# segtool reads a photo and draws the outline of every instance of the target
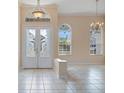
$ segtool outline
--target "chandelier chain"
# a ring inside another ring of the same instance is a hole
[[[96,0],[96,19],[98,16],[98,8],[97,10],[98,4],[98,0]]]
[[[95,4],[96,8],[95,6],[96,12],[95,10],[96,14],[96,21],[91,23],[90,26],[92,30],[92,31],[97,30],[103,29],[102,28],[104,23],[102,22],[97,21],[98,15],[98,1],[100,0],[95,0]]]

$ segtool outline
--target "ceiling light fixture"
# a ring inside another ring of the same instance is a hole
[[[42,8],[41,10],[40,4],[40,0],[37,0],[37,5],[35,9],[32,13],[34,17],[39,18],[44,17],[42,16],[46,13],[45,12]]]
[[[90,28],[94,30],[101,30],[99,29],[103,28],[104,23],[103,22],[95,21],[97,22],[93,22],[90,24]],[[98,12],[97,6],[98,8],[98,1],[100,0],[96,0],[96,20],[98,16],[98,15],[97,11]]]

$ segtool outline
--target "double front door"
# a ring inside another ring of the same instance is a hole
[[[24,48],[24,56],[23,67],[26,68],[51,68],[52,66],[52,60],[51,56],[52,52],[51,43],[51,38],[50,29],[47,27],[26,27],[25,30],[25,37],[24,41],[25,41],[24,45],[25,43]]]

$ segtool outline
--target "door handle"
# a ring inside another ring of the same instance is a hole
[[[35,53],[38,54],[38,48],[34,48]]]
[[[37,49],[37,55],[38,53],[38,47]]]
[[[35,41],[34,44],[34,50],[37,55],[38,53],[38,49]]]
[[[35,48],[35,53],[38,54],[38,48]]]

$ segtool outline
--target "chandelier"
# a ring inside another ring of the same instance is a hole
[[[103,22],[95,21],[96,22],[92,22],[90,25],[90,28],[93,30],[101,30],[99,29],[103,28],[104,23]],[[98,0],[96,0],[96,20],[98,16],[97,12],[98,12],[97,6],[98,8]]]
[[[46,13],[45,12],[42,8],[41,10],[40,4],[40,0],[37,0],[37,5],[33,12],[32,13],[34,17],[39,18],[44,17],[42,16]]]

